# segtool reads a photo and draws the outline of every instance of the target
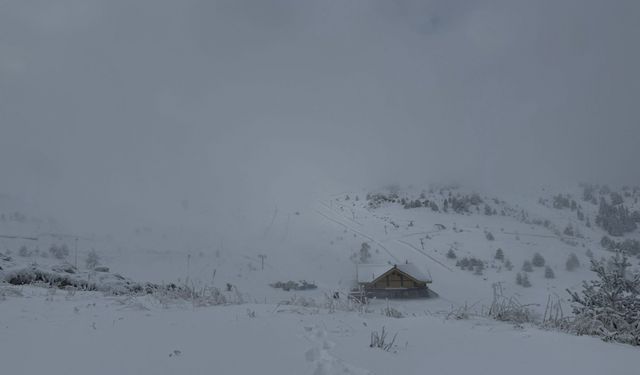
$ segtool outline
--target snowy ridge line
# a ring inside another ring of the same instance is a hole
[[[401,240],[396,240],[396,241],[405,245],[414,250],[422,255],[427,257],[438,264],[446,269],[451,272],[455,272],[451,268],[432,256],[428,254],[409,243],[405,241]]]
[[[355,229],[336,219],[332,218],[327,215],[316,209],[314,212],[325,218],[342,226],[346,229],[351,231],[371,241],[376,244],[386,252],[390,257],[394,259],[396,263],[400,262],[398,258],[390,251],[379,241],[374,238],[359,231]]]

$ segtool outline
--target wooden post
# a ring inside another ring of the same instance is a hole
[[[78,237],[76,237],[75,240],[75,265],[76,271],[78,268]]]

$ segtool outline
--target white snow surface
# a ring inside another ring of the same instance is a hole
[[[598,244],[604,232],[593,223],[598,207],[579,200],[579,189],[563,191],[572,193],[593,225],[587,228],[570,209],[556,209],[537,201],[559,191],[548,190],[498,197],[483,195],[483,200],[506,215],[461,214],[434,212],[427,208],[405,209],[394,203],[374,209],[367,207],[366,190],[329,195],[289,213],[276,215],[270,233],[260,233],[255,243],[244,246],[226,245],[232,241],[196,241],[177,231],[137,231],[128,236],[68,235],[74,231],[42,221],[0,222],[0,234],[19,235],[24,238],[0,238],[0,253],[10,253],[11,261],[0,261],[1,273],[35,264],[49,270],[61,261],[33,253],[24,258],[17,254],[21,245],[45,254],[50,244],[66,242],[72,251],[65,262],[74,263],[74,240],[77,236],[80,274],[92,277],[83,264],[89,250],[94,248],[110,271],[139,282],[187,284],[197,289],[209,284],[224,290],[229,283],[237,290],[244,303],[220,306],[196,307],[188,301],[162,301],[152,296],[111,296],[98,292],[73,292],[29,286],[12,286],[0,283],[0,374],[386,374],[467,374],[637,374],[640,363],[639,348],[584,337],[493,321],[472,313],[468,320],[446,319],[451,309],[466,305],[478,313],[491,304],[494,284],[500,283],[505,294],[529,305],[542,316],[549,298],[561,301],[565,314],[571,313],[566,288],[575,289],[593,276],[588,267],[587,249],[597,258],[611,255]],[[413,264],[433,282],[429,286],[441,297],[431,299],[372,301],[366,310],[347,311],[331,306],[334,291],[344,295],[355,285],[356,268],[351,259],[363,242],[371,244],[372,264]],[[533,286],[527,289],[514,283],[524,260],[531,260],[534,253],[540,253],[557,277],[545,279],[544,268],[536,267],[528,276]],[[452,248],[458,257],[475,257],[487,263],[481,276],[455,266],[457,261],[445,255]],[[383,328],[397,339],[390,353],[369,347],[371,333]],[[283,291],[268,284],[288,280],[314,282],[319,288],[307,291]],[[582,267],[569,273],[563,265],[571,252],[577,254]],[[522,222],[515,217],[524,210],[530,218],[549,220],[551,227]],[[509,271],[493,256],[499,247],[515,267]],[[580,231],[580,237],[567,237],[561,232],[569,223]],[[388,306],[400,311],[404,318],[390,318],[381,313]],[[640,238],[638,230],[624,237]],[[496,240],[487,241],[486,232],[492,233]],[[401,193],[416,197],[419,191]],[[428,199],[439,199],[437,190]]]

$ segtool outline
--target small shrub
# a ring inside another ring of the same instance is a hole
[[[477,275],[482,275],[484,270],[484,263],[480,262],[475,266],[475,270],[474,274]]]
[[[318,287],[314,283],[308,282],[305,280],[301,280],[300,283],[294,281],[280,282],[280,281],[270,284],[271,287],[276,288],[282,289],[285,291],[295,290],[299,291],[316,289]],[[228,291],[232,289],[228,287]]]
[[[529,272],[533,272],[533,268],[531,262],[527,260],[523,262],[522,271]]]
[[[22,257],[27,257],[31,256],[31,252],[29,251],[25,245],[23,245],[19,248],[18,255]]]
[[[494,258],[497,260],[504,261],[504,253],[502,249],[500,248],[499,247],[496,251]]]
[[[503,293],[501,284],[497,283],[493,285],[494,295],[492,304],[486,314],[489,317],[501,321],[505,321],[520,324],[535,321],[535,317],[533,312],[528,305],[523,305],[514,297],[506,298]]]
[[[63,244],[60,246],[53,244],[49,249],[49,251],[54,258],[58,259],[62,259],[66,258],[69,254],[69,250],[67,245]]]
[[[402,318],[405,316],[400,311],[388,305],[382,310],[382,314],[387,317],[396,318]]]
[[[386,333],[385,328],[383,325],[381,332],[379,333],[376,331],[372,332],[371,335],[370,348],[378,348],[388,352],[393,348],[395,341],[397,337],[397,332],[392,338],[391,342],[386,341],[387,335],[387,331]]]

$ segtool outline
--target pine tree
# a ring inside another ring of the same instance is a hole
[[[511,261],[508,259],[506,259],[504,265],[507,270],[511,271],[513,269],[513,265]]]
[[[532,265],[530,261],[526,260],[526,262],[525,260],[522,267],[522,271],[529,272],[533,272],[533,270]]]
[[[573,311],[576,317],[574,326],[578,334],[591,334],[600,336],[606,340],[612,340],[635,345],[640,345],[640,274],[628,275],[628,268],[630,264],[624,255],[616,254],[609,262],[591,260],[591,270],[597,274],[598,279],[583,283],[583,289],[580,294],[567,290],[573,301]]]
[[[518,272],[516,275],[516,284],[518,285],[522,285],[522,274]]]
[[[534,266],[539,267],[543,267],[545,264],[545,260],[542,256],[542,255],[536,252],[533,257],[532,260],[533,267]]]
[[[448,257],[446,258],[452,259],[456,259],[457,257],[457,256],[453,250],[454,249],[450,248],[446,255]]]
[[[502,249],[500,248],[499,247],[496,251],[494,258],[497,260],[504,261],[504,254]]]
[[[554,272],[551,267],[547,266],[545,268],[545,275],[544,273],[545,278],[550,279],[556,278]]]
[[[571,253],[569,257],[566,262],[566,268],[568,271],[572,271],[579,267],[580,265],[580,263],[575,253]]]
[[[364,242],[361,244],[361,248],[359,252],[359,257],[360,263],[366,263],[371,257],[370,251],[370,246],[368,243]]]
[[[525,287],[531,287],[532,285],[529,280],[528,276],[525,272],[522,277],[522,286]]]

